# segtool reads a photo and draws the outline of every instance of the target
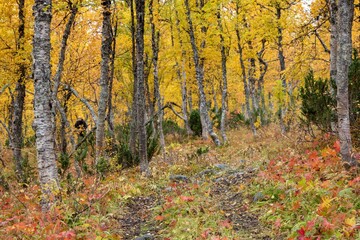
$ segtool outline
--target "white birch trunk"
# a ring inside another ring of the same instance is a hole
[[[54,127],[55,126],[51,94],[51,87],[50,80],[51,76],[50,53],[51,49],[50,36],[50,29],[52,14],[52,4],[51,0],[36,0],[33,9],[35,18],[34,29],[33,48],[34,86],[35,90],[34,99],[34,127],[36,135],[36,142],[37,156],[39,175],[42,193],[41,204],[43,211],[48,211],[57,197],[60,188],[58,180],[58,175],[56,161]]]

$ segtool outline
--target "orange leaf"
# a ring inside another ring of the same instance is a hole
[[[194,201],[195,197],[191,196],[182,196],[184,195],[180,196],[180,199],[186,202],[190,202]]]
[[[340,143],[337,139],[337,142],[336,140],[333,146],[336,152],[339,153],[340,151]]]
[[[159,215],[155,217],[155,220],[160,221],[162,221],[166,218],[164,216],[160,215]]]

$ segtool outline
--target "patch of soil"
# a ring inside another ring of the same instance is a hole
[[[214,179],[214,183],[211,189],[211,195],[214,200],[218,202],[217,207],[223,212],[224,218],[228,220],[231,223],[234,230],[245,234],[243,239],[271,239],[265,232],[265,227],[258,221],[258,216],[252,213],[248,212],[248,201],[244,201],[247,196],[243,196],[243,192],[236,187],[244,185],[255,176],[255,172],[252,168],[247,170],[223,173],[223,175]]]
[[[151,209],[157,205],[158,199],[153,196],[139,196],[128,199],[128,201],[125,205],[122,210],[122,214],[118,218],[120,230],[122,234],[123,239],[128,240],[133,239],[136,237],[147,234],[155,237],[159,229],[154,224],[152,220],[152,213]]]

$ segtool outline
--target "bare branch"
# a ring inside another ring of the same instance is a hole
[[[93,120],[95,123],[96,125],[97,121],[97,116],[93,108],[90,104],[88,100],[80,96],[78,92],[75,89],[68,85],[63,83],[60,84],[63,85],[75,95],[80,101],[84,103],[84,104],[88,109],[89,110]]]
[[[324,49],[324,50],[326,53],[330,53],[330,51],[328,47],[327,47],[325,43],[320,36],[316,30],[314,32],[316,37],[318,38],[321,44]]]

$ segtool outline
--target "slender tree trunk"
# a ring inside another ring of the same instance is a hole
[[[250,126],[254,135],[256,135],[257,134],[254,122],[252,111],[250,109],[250,91],[249,86],[247,80],[246,70],[243,55],[243,48],[241,44],[241,37],[239,27],[237,23],[235,26],[236,33],[238,49],[240,66],[242,70],[242,75],[244,88],[245,98],[245,104],[246,112],[245,116],[247,115],[248,118],[250,123]],[[239,3],[237,0],[236,5],[236,11],[238,17],[239,11]]]
[[[264,55],[266,39],[262,39],[262,47],[260,51],[257,54],[258,59],[260,67],[260,75],[258,81],[257,101],[259,102],[259,106],[261,119],[261,123],[264,124],[267,122],[267,112],[265,103],[264,82],[265,75],[267,71],[268,67],[268,63],[264,60],[263,55]]]
[[[200,101],[199,100],[201,122],[204,130],[208,132],[202,133],[204,139],[206,139],[208,133],[212,139],[216,146],[222,145],[219,139],[213,129],[212,123],[210,119],[207,107],[206,95],[205,95],[203,82],[204,82],[204,72],[202,61],[201,61],[196,43],[193,25],[191,17],[189,2],[188,0],[185,0],[186,13],[187,19],[189,26],[189,31],[188,31],[193,52],[193,55],[196,73],[196,77],[197,81]]]
[[[23,136],[22,131],[23,117],[25,94],[25,89],[26,67],[25,61],[22,60],[18,67],[18,71],[19,77],[16,86],[14,94],[14,98],[12,110],[13,110],[12,116],[11,127],[12,136],[9,136],[13,139],[10,141],[13,151],[13,157],[15,162],[16,170],[16,174],[19,181],[27,181],[24,179],[22,163],[22,152]],[[25,28],[25,19],[24,10],[25,0],[19,0],[18,3],[19,11],[18,13],[19,21],[17,46],[17,50],[22,59],[26,57],[20,55],[24,54]]]
[[[222,98],[221,117],[220,128],[222,137],[223,139],[223,143],[224,145],[227,141],[226,130],[226,125],[227,105],[227,100],[228,96],[227,87],[227,60],[226,47],[224,41],[223,33],[223,29],[221,20],[221,16],[220,9],[218,9],[217,15],[218,21],[218,25],[220,33],[220,38],[222,66]]]
[[[337,10],[338,12],[337,4],[336,0],[328,0],[328,5],[330,12],[330,79],[336,81],[337,77],[336,78],[337,66],[336,60],[337,58],[337,40],[338,36],[337,25]],[[337,128],[336,124],[334,120],[330,122],[332,131],[337,132]],[[330,90],[331,94],[335,99],[336,95],[335,89],[332,86],[332,84],[330,84]]]
[[[286,67],[284,54],[283,49],[283,34],[282,32],[283,30],[279,23],[281,18],[282,8],[281,10],[280,6],[276,6],[276,17],[278,26],[277,27],[278,34],[277,39],[277,45],[278,55],[280,67],[280,77],[282,85],[283,95],[282,99],[280,99],[279,106],[279,116],[281,132],[284,133],[286,132],[286,126],[284,120],[284,119],[286,112],[286,92],[287,86],[285,73]]]
[[[164,154],[165,148],[165,140],[163,130],[163,114],[161,100],[160,87],[159,80],[158,65],[159,43],[160,37],[160,33],[156,28],[154,21],[153,6],[153,0],[150,0],[149,7],[150,20],[151,28],[151,36],[152,48],[153,56],[152,60],[153,66],[154,88],[154,102],[159,112],[157,119],[157,131],[159,135],[160,141],[161,150]]]
[[[338,0],[338,9],[337,26],[338,34],[337,45],[336,72],[337,94],[338,131],[340,140],[340,152],[343,160],[352,167],[356,164],[356,160],[352,158],[351,154],[352,148],[350,129],[349,104],[349,96],[348,87],[349,83],[348,81],[349,67],[351,63],[352,49],[352,25],[354,13],[354,0]]]
[[[176,22],[176,26],[178,34],[179,39],[180,47],[182,51],[181,58],[181,65],[178,69],[177,73],[179,78],[181,82],[182,105],[182,110],[184,121],[184,127],[186,130],[187,135],[192,135],[193,133],[191,129],[190,128],[187,109],[188,105],[187,83],[187,79],[185,66],[186,62],[186,51],[184,50],[182,38],[181,37],[180,22],[178,14],[178,12],[175,8]],[[178,63],[175,64],[178,65]]]
[[[250,64],[250,66],[248,70],[248,82],[250,91],[251,103],[252,112],[254,120],[255,122],[258,115],[258,106],[257,97],[256,80],[257,80],[255,77],[256,65],[255,58],[251,57],[249,60]],[[252,50],[253,50],[253,46],[251,41],[248,41],[249,49]]]
[[[102,38],[101,55],[102,60],[101,63],[100,89],[100,96],[98,110],[98,115],[96,127],[96,164],[104,155],[104,148],[105,126],[106,110],[108,105],[109,93],[110,66],[111,64],[112,41],[113,39],[112,35],[111,18],[111,0],[102,0],[103,12]]]
[[[136,34],[136,54],[137,70],[138,92],[137,117],[138,122],[137,126],[139,130],[139,151],[140,167],[140,171],[147,176],[150,176],[150,172],[147,155],[147,139],[146,128],[145,124],[146,112],[145,89],[144,66],[144,29],[145,7],[145,0],[136,0],[136,17],[137,21]]]
[[[58,98],[58,91],[61,81],[64,65],[67,46],[67,42],[71,32],[71,29],[75,21],[76,16],[78,11],[78,7],[71,2],[69,2],[69,8],[71,11],[71,13],[67,23],[63,34],[57,67],[57,69],[53,79],[54,83],[52,90],[52,98],[54,109],[54,113],[56,117],[56,109],[60,114],[61,119],[60,134],[60,145],[63,156],[67,154],[67,145],[66,132],[66,128],[70,128],[70,124],[67,118],[67,101],[71,98],[71,93],[69,90],[65,95],[64,103],[62,107]],[[79,178],[80,176],[80,167],[76,161],[75,165],[77,172]],[[75,146],[75,142],[73,136],[71,136],[70,139],[73,149]],[[55,126],[56,129],[56,123]]]
[[[38,167],[41,188],[42,192],[41,203],[41,207],[44,212],[48,211],[57,197],[60,188],[58,180],[58,175],[56,163],[55,142],[54,130],[55,126],[51,94],[51,87],[50,80],[51,76],[50,55],[51,48],[50,37],[50,30],[52,14],[52,4],[51,0],[35,0],[33,9],[35,18],[34,27],[33,52],[34,82],[35,93],[34,96],[34,127],[36,134],[36,143]]]
[[[116,40],[118,28],[118,18],[116,14],[114,14],[115,16],[115,22],[113,30],[112,43],[111,61],[110,66],[109,90],[108,106],[107,111],[107,117],[108,128],[112,141],[112,145],[116,144],[115,143],[115,137],[114,128],[115,130],[114,122],[114,118],[113,103],[112,99],[113,93],[113,86],[115,70],[115,66],[116,46]],[[114,0],[114,4],[116,3]],[[115,8],[116,10],[116,5]]]
[[[138,137],[138,125],[137,127],[138,119],[137,115],[138,111],[137,109],[138,97],[138,85],[137,72],[136,51],[136,44],[135,23],[134,4],[133,0],[129,0],[130,4],[131,16],[131,25],[132,47],[132,59],[133,77],[134,81],[133,86],[133,99],[131,113],[130,139],[129,140],[130,150],[133,156],[133,157],[137,156],[136,148],[136,144]]]
[[[193,112],[193,102],[192,95],[192,91],[190,88],[187,95],[188,97],[189,112],[191,112],[189,113]]]

